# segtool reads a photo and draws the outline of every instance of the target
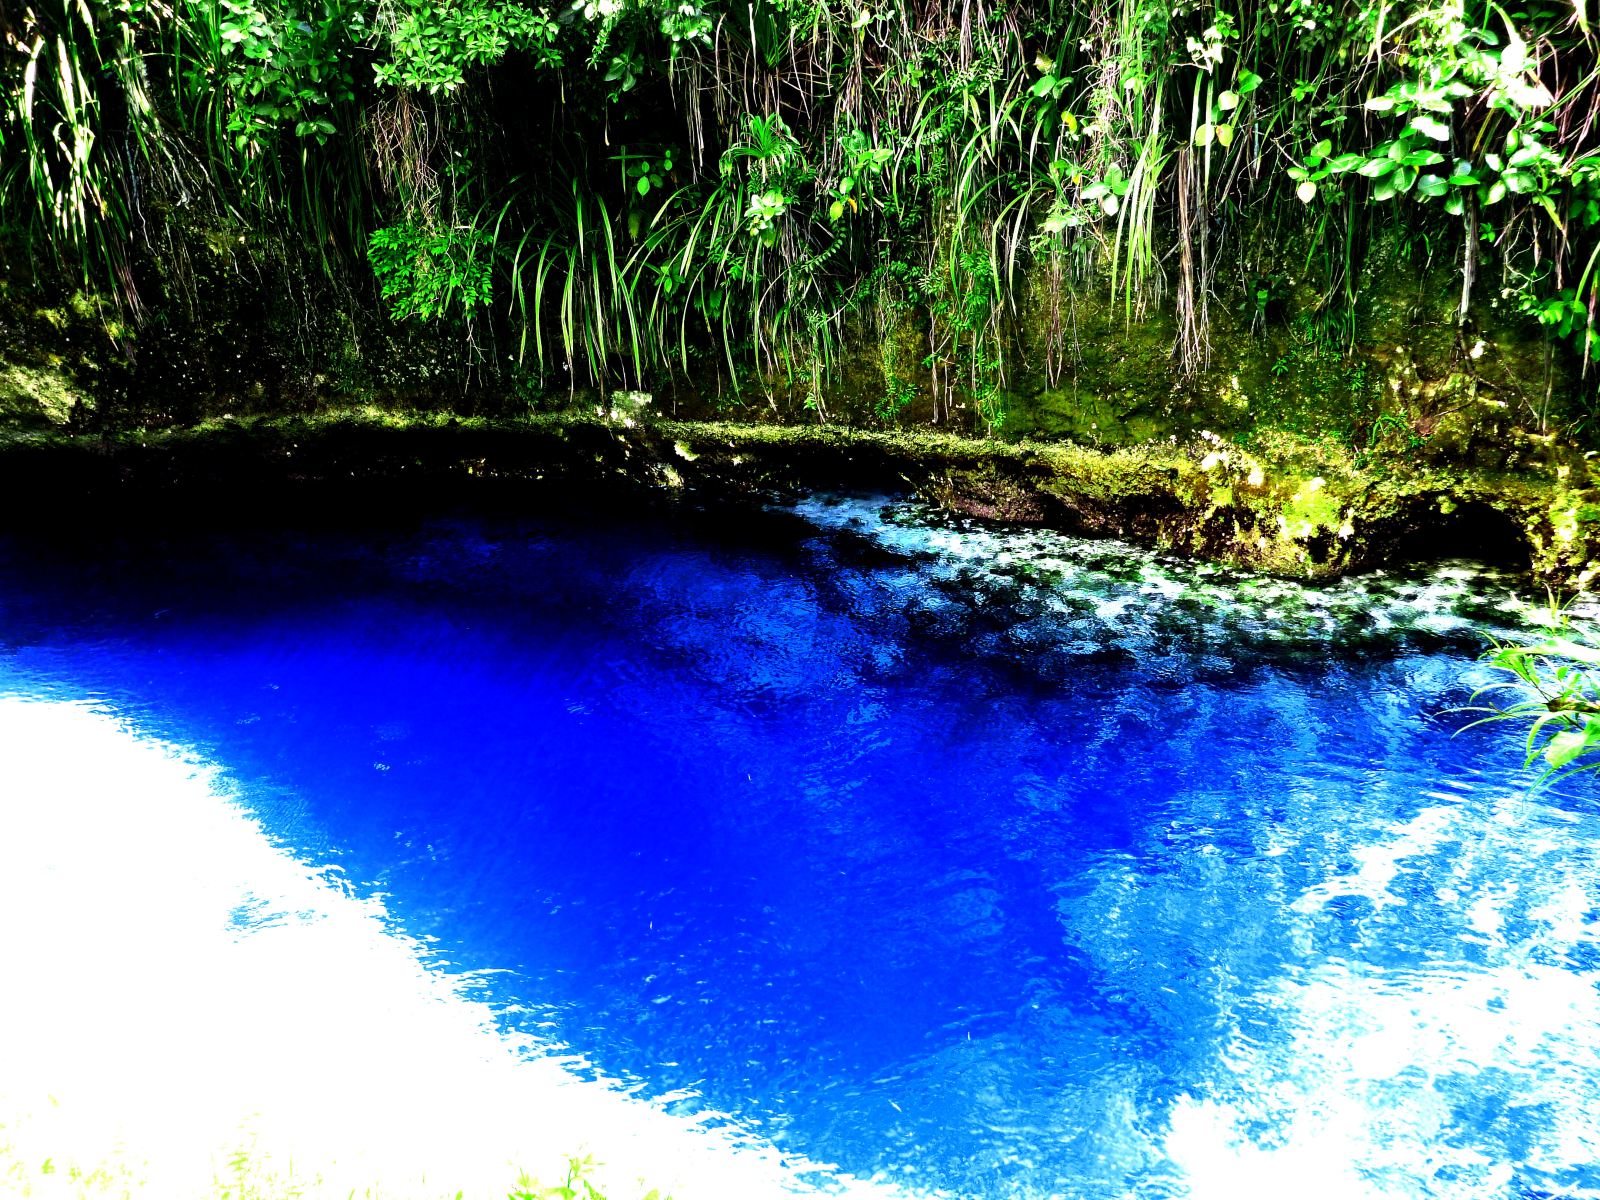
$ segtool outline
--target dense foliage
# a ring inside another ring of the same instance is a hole
[[[1362,255],[1378,229],[1399,225],[1430,259],[1455,263],[1463,324],[1484,304],[1528,312],[1578,348],[1600,358],[1600,144],[1595,44],[1584,1],[1390,3],[1385,0],[1241,0],[1237,8],[1187,0],[883,0],[561,0],[555,5],[449,0],[0,0],[0,239],[37,257],[67,263],[138,311],[141,262],[195,231],[249,230],[238,253],[308,255],[323,270],[376,287],[399,319],[456,323],[481,364],[520,360],[552,382],[650,386],[666,377],[779,379],[817,405],[845,331],[918,330],[917,354],[888,368],[884,416],[906,401],[914,374],[932,391],[935,420],[958,408],[990,418],[1007,376],[1007,330],[1029,302],[1059,334],[1073,321],[1073,297],[1091,294],[1134,317],[1159,304],[1176,315],[1175,367],[1191,376],[1209,363],[1217,297],[1242,297],[1260,316],[1291,282],[1314,289],[1308,316],[1324,343],[1349,345]]]

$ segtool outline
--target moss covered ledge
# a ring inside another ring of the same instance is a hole
[[[879,464],[883,478],[895,477],[950,511],[985,519],[1045,525],[1090,535],[1122,537],[1154,548],[1295,578],[1325,579],[1390,563],[1465,554],[1528,565],[1535,575],[1559,587],[1600,569],[1600,496],[1582,454],[1552,450],[1550,463],[1515,471],[1383,461],[1362,467],[1321,445],[1279,440],[1270,452],[1250,451],[1215,435],[1106,450],[1067,442],[1005,442],[941,434],[661,423],[632,431],[646,460],[660,458],[664,475],[683,482],[745,478],[771,484],[806,483],[808,465],[821,468],[832,458]],[[663,452],[669,439],[678,459],[688,450],[693,462],[676,461]]]
[[[675,421],[622,413],[541,414],[513,420],[365,409],[301,416],[228,419],[156,432],[128,431],[100,437],[33,430],[0,436],[0,487],[10,523],[35,519],[106,520],[157,506],[222,514],[278,504],[364,498],[385,506],[398,495],[510,494],[555,489],[628,495],[637,490],[728,494],[799,488],[909,488],[957,514],[1131,540],[1158,549],[1302,579],[1324,579],[1388,563],[1463,554],[1525,561],[1537,577],[1567,587],[1600,572],[1600,487],[1585,455],[1550,441],[1515,470],[1413,462],[1393,457],[1362,463],[1323,444],[1282,439],[1251,450],[1212,434],[1129,447],[1095,448],[1067,442],[1005,441],[926,431],[873,431],[827,426]]]

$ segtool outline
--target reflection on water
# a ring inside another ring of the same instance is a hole
[[[1600,1196],[1599,826],[1589,785],[1528,795],[1510,730],[1459,730],[1458,707],[1483,678],[1474,639],[1530,610],[1510,579],[1461,564],[1318,590],[1168,563],[1115,545],[937,522],[912,506],[815,501],[783,513],[666,521],[450,519],[417,527],[1,552],[3,692],[93,700],[127,724],[217,762],[249,811],[165,802],[158,787],[118,806],[104,843],[160,847],[159,868],[79,872],[68,849],[51,860],[85,907],[34,904],[46,884],[23,873],[4,895],[6,921],[85,963],[108,953],[130,995],[157,995],[241,1063],[239,1079],[342,1079],[386,1099],[403,1172],[426,1146],[452,1164],[506,1169],[516,1121],[428,1142],[407,1115],[419,1086],[489,1052],[506,1079],[606,1079],[645,1101],[574,1081],[562,1093],[622,1107],[564,1111],[561,1132],[687,1118],[744,1147],[762,1188],[780,1185],[769,1147],[838,1169],[805,1176],[973,1196],[1277,1196],[1291,1179],[1323,1196]],[[0,810],[12,830],[46,810],[81,814],[22,841],[68,848],[101,824],[44,772],[7,789]],[[371,953],[273,959],[329,923],[321,908],[354,914]],[[224,1001],[208,963],[283,964],[269,1000]],[[110,736],[108,718],[13,700],[0,709],[0,735],[32,747],[28,714],[75,712],[72,737]],[[381,1055],[445,1011],[462,1037],[418,1057]],[[286,1005],[308,1033],[299,1058],[256,1049]],[[118,778],[63,774],[102,808]],[[48,976],[30,975],[30,1021],[54,1007]],[[191,876],[211,899],[143,900]],[[221,828],[256,855],[247,862],[211,848]],[[619,1136],[619,1157],[670,1165],[676,1151],[636,1152]],[[508,1066],[500,1036],[518,1039],[530,1061]],[[340,1055],[352,1027],[374,1056]]]

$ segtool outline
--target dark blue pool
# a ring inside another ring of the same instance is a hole
[[[710,1110],[841,1171],[969,1196],[1246,1196],[1252,1171],[1280,1186],[1319,1162],[1347,1196],[1588,1196],[1600,1194],[1600,823],[1588,784],[1528,794],[1514,731],[1463,727],[1484,613],[1497,611],[1504,583],[1468,572],[1398,578],[1341,609],[1308,592],[1062,541],[1027,570],[993,573],[1004,534],[903,517],[879,529],[876,502],[819,524],[793,512],[441,518],[375,528],[0,543],[0,689],[95,697],[135,724],[222,764],[271,836],[309,862],[334,865],[515,1025],[586,1057],[595,1071],[681,1109]]]

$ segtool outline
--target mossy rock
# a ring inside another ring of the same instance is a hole
[[[515,421],[369,409],[288,419],[219,420],[180,430],[126,433],[92,440],[59,432],[0,441],[1,472],[14,509],[50,497],[77,496],[95,512],[132,511],[138,498],[173,497],[189,506],[269,505],[315,489],[333,489],[353,504],[389,495],[467,494],[492,487],[510,496],[533,489],[573,496],[697,492],[769,495],[774,489],[831,488],[916,491],[954,512],[987,520],[1051,526],[1082,534],[1119,537],[1163,550],[1294,578],[1325,579],[1387,563],[1459,553],[1525,562],[1536,575],[1560,587],[1589,579],[1600,561],[1600,485],[1586,465],[1504,472],[1329,461],[1326,446],[1280,443],[1272,456],[1213,435],[1186,443],[1107,449],[1064,443],[1017,443],[936,433],[667,420],[588,413],[546,414]]]

